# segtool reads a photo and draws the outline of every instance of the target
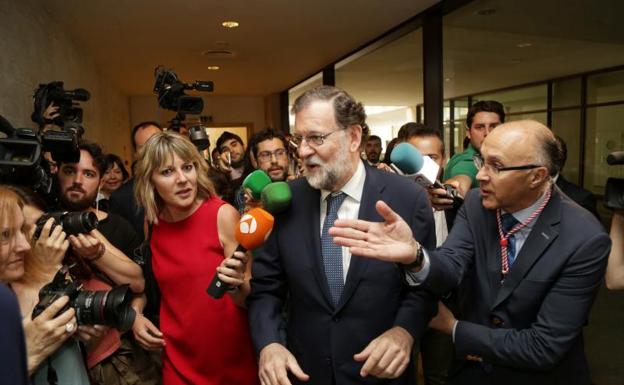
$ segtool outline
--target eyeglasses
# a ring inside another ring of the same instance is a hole
[[[283,147],[272,152],[268,151],[265,151],[258,153],[257,157],[259,161],[266,162],[270,162],[271,160],[274,155],[276,159],[283,159],[287,156],[287,152]]]
[[[497,175],[501,172],[505,171],[518,170],[525,170],[538,168],[543,166],[540,165],[530,164],[518,166],[502,167],[489,164],[485,163],[481,156],[475,155],[473,159],[474,164],[478,171],[485,168],[485,171],[492,175]]]
[[[298,146],[301,145],[304,140],[311,146],[319,146],[323,145],[327,137],[332,134],[339,131],[343,131],[342,129],[338,129],[333,131],[326,134],[313,134],[304,136],[300,135],[293,135],[292,139]]]

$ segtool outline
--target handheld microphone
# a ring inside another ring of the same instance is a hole
[[[264,188],[272,182],[268,174],[262,170],[258,169],[250,173],[244,180],[242,184],[243,189],[248,190],[254,200],[258,200],[261,198],[261,194]]]
[[[251,209],[242,216],[235,230],[235,237],[239,245],[235,251],[245,252],[258,247],[263,244],[268,237],[273,227],[274,219],[272,215],[263,209],[255,207]],[[220,280],[216,271],[215,274],[206,292],[212,297],[216,299],[222,298],[225,293],[230,287]],[[236,258],[233,254],[231,258]]]
[[[440,167],[428,156],[424,156],[412,144],[403,142],[395,146],[391,154],[391,160],[393,168],[402,174],[414,179],[417,183],[426,188],[432,187],[445,189],[448,198],[453,200],[453,207],[458,208],[463,204],[463,198],[455,188],[449,184],[445,185],[438,181],[437,177]]]
[[[277,214],[287,210],[293,197],[288,183],[281,181],[279,182],[274,182],[269,184],[262,190],[261,197],[262,207],[267,211],[273,214]]]

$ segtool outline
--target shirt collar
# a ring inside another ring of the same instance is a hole
[[[339,191],[344,192],[348,196],[358,202],[362,201],[361,200],[366,174],[364,165],[363,161],[359,160],[356,171],[349,180]],[[321,190],[321,201],[324,201],[328,195],[332,194],[332,191],[326,190]]]
[[[513,217],[521,223],[527,220],[536,209],[542,204],[546,197],[546,191],[544,191],[540,197],[530,206],[512,213]],[[534,220],[529,223],[526,227],[531,228],[536,221]]]

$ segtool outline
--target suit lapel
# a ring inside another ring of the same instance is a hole
[[[366,166],[366,179],[365,179],[358,217],[360,219],[372,221],[379,221],[380,219],[375,207],[375,203],[382,198],[381,192],[385,187],[375,183],[375,175],[369,171]],[[349,270],[346,279],[344,289],[338,305],[335,311],[338,312],[348,301],[355,291],[370,262],[370,259],[355,255],[351,255]]]
[[[509,273],[500,290],[492,307],[493,308],[497,306],[507,298],[519,284],[535,263],[544,253],[548,246],[555,240],[558,235],[558,223],[560,222],[561,198],[558,188],[555,187],[550,201],[538,219],[525,242],[517,257],[515,262],[510,269]]]

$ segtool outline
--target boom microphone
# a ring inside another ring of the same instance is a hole
[[[272,229],[274,222],[273,216],[265,210],[256,207],[251,209],[241,217],[238,225],[235,230],[235,237],[239,245],[235,251],[245,252],[258,247],[263,244],[268,237]],[[216,272],[206,292],[215,299],[221,299],[229,287],[218,278],[218,273]],[[230,258],[236,258],[233,254]]]

